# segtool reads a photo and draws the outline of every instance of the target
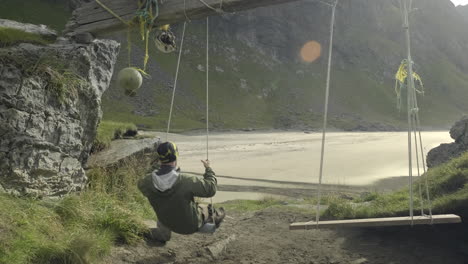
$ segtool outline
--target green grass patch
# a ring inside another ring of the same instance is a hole
[[[50,44],[52,41],[47,39],[40,35],[23,31],[18,29],[14,29],[10,28],[0,27],[0,47],[6,47],[14,45],[20,43],[28,43],[44,45]]]
[[[121,168],[95,169],[88,173],[90,180],[88,189],[80,194],[73,194],[61,200],[37,200],[29,198],[19,198],[4,194],[0,195],[0,263],[16,264],[37,263],[56,263],[79,264],[97,263],[110,252],[111,247],[117,243],[132,244],[142,239],[142,234],[147,231],[142,221],[149,218],[155,219],[154,213],[146,199],[137,189],[136,184],[139,178],[144,176],[151,160],[149,157],[127,161]]]
[[[100,123],[98,127],[96,139],[95,139],[92,152],[97,152],[103,150],[109,146],[111,141],[117,139],[121,139],[125,135],[129,133],[136,134],[137,128],[135,124],[131,123],[125,123],[105,120]]]
[[[463,217],[468,217],[468,153],[463,155],[437,167],[431,169],[427,172],[429,192],[431,197],[433,213],[438,214],[452,213],[461,215]],[[387,194],[375,193],[368,194],[364,197],[350,201],[337,198],[333,200],[330,200],[328,209],[324,212],[323,217],[327,219],[341,219],[364,218],[381,217],[404,216],[409,214],[409,192],[408,187],[396,192]],[[414,185],[414,210],[415,214],[419,214],[422,206],[425,210],[426,214],[428,213],[428,204],[425,191],[424,179],[418,179]],[[423,200],[421,200],[419,193],[419,184],[421,184]]]
[[[68,61],[52,50],[46,50],[39,56],[35,56],[18,52],[13,55],[6,50],[0,50],[0,63],[8,65],[8,64],[12,64],[23,72],[25,78],[34,77],[41,77],[45,82],[46,80],[45,90],[56,99],[59,104],[65,104],[72,100],[78,96],[78,91],[83,90],[89,83],[74,71]]]
[[[0,10],[0,17],[4,19],[9,19],[25,23],[40,24],[46,25],[56,30],[61,31],[64,27],[72,13],[67,6],[69,1],[56,1],[34,0],[23,1],[11,0],[1,0],[2,7]]]
[[[278,199],[270,197],[265,197],[265,198],[258,200],[236,200],[230,201],[223,203],[223,207],[227,210],[241,211],[245,212],[246,211],[257,211],[265,209],[271,207],[276,206],[280,206],[285,204],[285,201],[283,200]]]

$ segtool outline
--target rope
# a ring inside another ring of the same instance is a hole
[[[118,19],[124,24],[128,26],[130,26],[131,23],[127,21],[126,21],[121,17],[118,15],[112,10],[105,5],[99,0],[95,0],[99,5],[111,14]]]
[[[406,33],[407,50],[408,58],[403,60],[395,77],[396,81],[395,89],[397,96],[397,106],[400,111],[401,103],[401,89],[405,87],[407,88],[407,101],[408,119],[408,152],[409,174],[409,208],[410,206],[409,213],[412,220],[410,225],[413,225],[413,209],[414,201],[412,172],[413,174],[412,161],[412,150],[411,133],[414,132],[416,162],[418,177],[421,178],[421,173],[419,159],[421,159],[422,163],[425,185],[426,199],[428,204],[428,208],[431,224],[433,224],[432,205],[429,193],[428,177],[426,169],[425,158],[422,139],[417,98],[417,94],[421,94],[424,95],[424,86],[419,75],[413,71],[413,63],[411,55],[411,43],[409,23],[409,10],[412,10],[413,0],[400,0],[399,3],[403,22]],[[424,216],[424,201],[422,191],[422,183],[420,178],[419,183],[419,197],[421,201],[421,215]],[[414,85],[417,80],[422,89],[418,90]]]
[[[182,35],[178,59],[174,84],[172,97],[171,102],[169,115],[167,127],[166,137],[166,141],[168,141],[172,117],[174,103],[177,84],[180,66],[181,59],[182,55],[184,40],[186,28],[186,22],[184,22],[183,27]]]
[[[430,198],[429,188],[428,181],[428,177],[426,168],[425,159],[424,161],[425,156],[422,144],[421,128],[420,123],[419,114],[417,114],[416,117],[416,125],[418,130],[420,143],[421,153],[423,164],[423,172],[425,176],[424,178],[425,180],[426,197],[428,204],[429,215],[431,220],[431,224],[433,224],[433,223],[432,202]]]
[[[143,69],[133,67],[147,77],[149,76],[146,72],[146,68],[149,57],[149,35],[152,28],[152,24],[158,15],[159,13],[158,4],[157,0],[147,0],[145,9],[137,11],[136,17],[140,17],[140,28],[143,40],[147,39],[146,40],[145,47],[145,53]],[[130,30],[132,25],[132,21],[125,21],[122,17],[117,14],[111,9],[104,4],[99,0],[95,0],[100,6],[128,27],[127,36],[127,48],[128,64],[130,68],[132,64],[131,61],[131,51],[132,47]],[[152,13],[152,4],[155,4],[156,13],[154,16]],[[149,20],[151,20],[150,26],[147,26]],[[143,6],[140,1],[139,8]]]
[[[206,159],[209,160],[209,19],[207,16],[206,21]],[[214,206],[213,199],[211,196],[210,201],[210,202],[212,210],[212,219],[214,225],[215,223],[214,216],[215,212],[215,208]]]
[[[330,38],[329,47],[328,64],[327,73],[326,88],[325,101],[324,112],[323,129],[322,136],[321,155],[320,164],[319,179],[317,203],[316,214],[316,218],[317,228],[319,227],[320,213],[321,190],[323,175],[323,167],[324,161],[325,147],[327,124],[328,113],[329,93],[330,88],[331,66],[332,61],[333,41],[334,29],[335,19],[335,15],[336,7],[338,3],[338,0],[336,0],[332,8],[332,13],[330,27]]]
[[[184,0],[184,15],[186,19],[186,20],[190,22],[191,21],[186,12],[186,0]]]
[[[420,170],[419,158],[420,160],[418,145],[417,134],[416,127],[415,123],[416,123],[415,119],[416,117],[415,113],[418,111],[417,108],[414,108],[413,110],[412,127],[414,134],[415,147],[416,155],[417,171],[418,175],[418,179],[422,178],[421,177]],[[421,216],[424,216],[424,202],[422,192],[422,184],[420,179],[418,182],[418,187],[419,195],[421,210]],[[414,100],[413,102],[413,107],[414,105]]]
[[[203,0],[198,0],[202,3],[207,7],[212,10],[218,13],[225,13],[221,8],[222,8],[223,2],[223,1],[221,2],[220,7],[220,8],[217,8],[213,7],[207,3]]]
[[[423,168],[423,172],[425,176],[424,178],[425,182],[426,199],[427,199],[429,215],[431,220],[431,224],[433,224],[432,203],[430,197],[428,181],[428,177],[426,168],[425,159],[425,155],[423,147],[421,131],[421,127],[420,123],[419,112],[416,112],[414,117],[415,119],[416,125],[416,129],[419,135],[419,139],[420,145],[419,143],[420,149],[421,157]],[[414,90],[413,89],[414,101],[414,105],[418,110],[418,104],[416,95]]]
[[[209,19],[207,16],[206,21],[206,158],[208,161],[209,157]]]
[[[408,95],[407,98],[408,123],[408,153],[409,175],[409,193],[410,197],[409,202],[409,213],[411,220],[411,227],[414,223],[413,198],[413,189],[412,166],[412,145],[411,138],[412,110],[413,96],[414,82],[412,64],[411,49],[409,27],[409,22],[408,7],[405,2],[403,11],[404,13],[404,27],[406,31],[407,50],[408,60],[408,74],[409,78],[407,78]]]

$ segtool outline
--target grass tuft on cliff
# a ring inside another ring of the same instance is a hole
[[[30,43],[35,44],[46,45],[51,43],[51,41],[46,39],[40,35],[38,34],[31,33],[16,29],[1,27],[0,28],[0,47],[6,47],[21,43]]]
[[[7,50],[0,50],[0,63],[13,65],[23,72],[25,77],[31,77],[40,76],[48,83],[45,87],[46,91],[50,94],[61,104],[65,104],[69,100],[77,98],[79,90],[83,90],[86,85],[89,85],[85,79],[76,73],[64,58],[60,58],[58,54],[50,50],[45,52],[40,56],[35,57],[28,54],[20,53],[16,53],[13,55]]]
[[[142,221],[149,218],[155,218],[154,213],[148,203],[136,188],[136,181],[145,174],[147,167],[142,164],[149,165],[150,159],[130,160],[121,167],[112,169],[94,169],[89,172],[90,184],[88,189],[80,194],[73,194],[61,200],[38,200],[30,198],[19,198],[4,194],[0,194],[0,263],[16,264],[39,263],[54,263],[81,264],[96,263],[110,252],[111,247],[117,243],[132,244],[140,240],[143,233],[147,231]]]
[[[135,124],[131,123],[117,122],[113,121],[103,120],[99,125],[96,138],[93,147],[93,152],[97,152],[103,150],[109,146],[111,141],[115,139],[120,139],[127,134],[137,134],[137,128]]]
[[[438,214],[453,213],[458,214],[463,217],[468,217],[468,152],[463,155],[437,167],[429,169],[427,173],[429,186],[429,191],[432,202],[433,213]],[[409,190],[406,188],[399,191],[387,194],[373,193],[363,198],[350,201],[337,198],[331,201],[328,208],[324,213],[323,217],[326,219],[341,219],[364,218],[381,217],[404,216],[409,215]],[[419,194],[419,184],[421,182],[422,194],[425,198],[424,178],[416,181],[414,185],[414,210],[415,214],[420,214],[421,202]],[[428,202],[424,201],[425,214],[428,214]]]

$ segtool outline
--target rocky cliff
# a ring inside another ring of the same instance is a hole
[[[10,193],[55,196],[81,189],[87,180],[83,166],[87,160],[90,149],[96,135],[97,126],[101,118],[101,96],[108,87],[119,49],[119,43],[109,40],[96,40],[88,45],[77,44],[65,39],[60,39],[55,43],[47,45],[22,44],[0,48],[0,188]]]
[[[437,166],[459,156],[467,151],[468,151],[468,117],[464,117],[453,125],[450,131],[450,136],[456,141],[449,144],[443,144],[429,151],[427,155],[427,165],[429,168]]]

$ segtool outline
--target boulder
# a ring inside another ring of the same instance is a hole
[[[107,40],[95,40],[88,45],[70,44],[54,44],[46,46],[38,46],[24,43],[14,47],[0,49],[0,124],[0,185],[4,191],[20,195],[57,196],[70,192],[80,190],[86,182],[86,176],[83,166],[87,161],[91,147],[96,136],[97,127],[102,116],[101,107],[101,96],[109,86],[119,49],[118,42]]]
[[[466,145],[468,146],[468,121],[468,117],[463,117],[462,119],[454,124],[450,131],[450,136],[454,139],[457,144]]]
[[[459,156],[468,150],[468,117],[464,117],[459,121],[454,124],[450,131],[450,135],[456,142],[448,144],[443,144],[429,151],[427,155],[427,165],[429,168],[437,166]]]

